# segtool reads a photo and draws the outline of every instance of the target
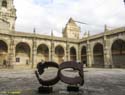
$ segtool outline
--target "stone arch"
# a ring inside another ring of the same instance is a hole
[[[125,68],[125,41],[120,39],[116,39],[113,43],[111,48],[112,56],[113,66],[116,68]]]
[[[82,46],[81,51],[81,62],[87,66],[87,53],[86,50],[87,52],[86,46]]]
[[[76,49],[73,47],[71,47],[70,50],[70,61],[76,61],[77,59],[76,53]]]
[[[96,43],[93,48],[93,56],[94,62],[93,67],[104,67],[104,59],[103,46],[101,43]]]
[[[16,50],[15,48],[16,52],[15,50],[16,59],[16,63],[19,64],[29,64],[30,60],[30,54],[31,50],[29,44],[28,44],[24,42],[21,42],[16,45]]]
[[[121,40],[125,42],[125,39],[119,38],[114,38],[113,40],[112,38],[110,44],[109,49],[113,49],[112,48],[113,43],[117,41],[117,40]]]
[[[60,64],[61,63],[64,61],[64,57],[65,53],[64,48],[60,45],[59,45],[55,47],[55,61]]]
[[[45,44],[40,44],[37,49],[37,62],[38,62],[42,61],[40,60],[49,61],[49,49],[47,45]]]
[[[2,7],[8,8],[7,7],[7,2],[8,1],[4,0],[2,2]]]
[[[8,47],[5,41],[1,40],[0,41],[0,64],[3,64],[3,61],[6,60],[7,60],[8,48]]]

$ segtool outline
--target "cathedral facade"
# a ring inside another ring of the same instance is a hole
[[[32,66],[33,67],[39,62],[42,60],[47,61],[54,61],[60,64],[64,61],[79,61],[84,64],[88,67],[98,67],[102,68],[109,67],[121,68],[125,68],[125,27],[121,27],[116,29],[110,30],[108,30],[106,26],[104,32],[94,35],[90,36],[89,34],[86,34],[86,36],[82,38],[78,37],[80,36],[80,30],[73,19],[71,18],[70,18],[62,32],[63,33],[63,37],[56,37],[51,34],[51,36],[36,34],[34,29],[34,33],[28,33],[15,31],[16,12],[16,10],[13,4],[13,0],[0,0],[0,65],[2,64],[4,60],[8,60],[10,64],[17,65],[23,65],[28,64]]]

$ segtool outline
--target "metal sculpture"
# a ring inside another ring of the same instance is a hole
[[[43,64],[41,63],[38,64],[37,67],[38,70],[36,71],[35,72],[37,78],[39,82],[39,83],[43,86],[39,87],[39,93],[52,93],[53,89],[52,86],[59,82],[59,80],[60,80],[65,83],[69,85],[67,88],[67,91],[79,91],[78,83],[81,87],[84,83],[84,77],[83,68],[83,64],[79,64],[78,62],[70,61],[66,61],[68,62],[63,62],[63,63],[59,65],[55,62],[44,62]],[[41,77],[40,79],[40,75],[41,75],[44,73],[44,69],[49,67],[53,67],[58,69],[58,71],[56,77],[54,77],[53,79],[43,80]],[[71,78],[72,77],[68,77],[63,74],[62,75],[62,70],[64,69],[68,69],[66,68],[72,68],[74,72],[76,70],[79,72],[79,76]]]

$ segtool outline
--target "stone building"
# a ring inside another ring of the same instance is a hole
[[[50,36],[36,34],[34,29],[34,33],[27,33],[15,31],[16,11],[16,10],[13,4],[13,0],[0,0],[0,64],[2,64],[4,60],[8,60],[11,64],[18,65],[28,64],[32,66],[35,66],[42,59],[46,61],[54,61],[58,63],[59,64],[64,61],[80,61],[83,63],[87,64],[87,67],[109,67],[124,68],[125,66],[125,27],[118,28],[113,30],[108,30],[106,26],[104,32],[99,34],[90,36],[90,35],[85,33],[85,37],[81,38],[79,37],[80,33],[80,29],[72,18],[70,18],[63,31],[62,30],[63,36],[64,37],[57,37],[53,36],[53,34]]]

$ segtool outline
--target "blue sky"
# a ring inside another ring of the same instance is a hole
[[[17,10],[17,14],[16,29],[17,31],[32,32],[34,27],[36,28],[37,33],[41,34],[45,34],[50,35],[52,30],[54,31],[54,35],[57,36],[62,36],[62,30],[70,17],[72,17],[74,20],[83,22],[88,23],[88,25],[84,25],[77,23],[81,29],[81,34],[83,35],[86,31],[90,31],[91,35],[103,32],[104,28],[105,27],[103,27],[106,23],[110,30],[110,28],[115,28],[125,26],[125,20],[124,22],[125,16],[125,6],[123,2],[123,0],[15,0],[14,3]]]
[[[34,3],[38,5],[46,5],[54,3],[53,2],[53,0],[34,0]]]

